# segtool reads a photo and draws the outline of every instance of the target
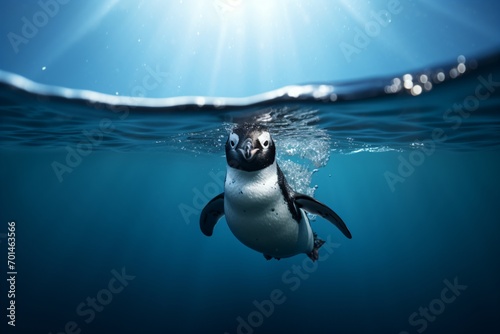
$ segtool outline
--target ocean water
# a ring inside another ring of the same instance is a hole
[[[412,74],[413,87],[427,80],[434,86],[416,97],[402,76],[340,86],[327,84],[294,86],[253,98],[216,101],[134,99],[42,86],[8,73],[2,73],[1,96],[1,219],[7,234],[7,222],[16,222],[17,302],[15,333],[79,331],[90,333],[116,332],[167,333],[369,333],[418,333],[492,333],[498,326],[499,300],[499,225],[500,171],[499,56],[495,54],[484,59],[455,63]],[[294,189],[311,194],[339,212],[354,236],[349,241],[329,223],[317,217],[312,223],[313,229],[329,243],[322,250],[320,261],[314,264],[304,255],[272,262],[236,241],[222,218],[210,239],[201,233],[198,223],[200,210],[211,197],[221,192],[226,165],[223,150],[228,128],[240,122],[258,122],[268,125],[275,138],[280,163]],[[449,73],[461,65],[473,68],[453,79]],[[5,254],[8,241],[3,233],[2,250]],[[8,294],[3,284],[2,299]]]
[[[500,329],[500,219],[500,61],[497,10],[461,2],[400,1],[401,14],[396,9],[369,43],[347,57],[339,46],[357,28],[348,29],[351,16],[373,16],[358,3],[315,6],[306,1],[297,1],[272,16],[273,5],[255,1],[277,22],[288,12],[297,34],[282,34],[282,25],[271,27],[261,22],[269,40],[243,12],[253,8],[249,2],[220,0],[197,6],[198,21],[220,20],[239,29],[223,30],[221,58],[188,58],[213,53],[180,36],[210,35],[212,31],[182,26],[190,1],[171,4],[164,17],[155,17],[159,5],[109,2],[104,5],[59,1],[47,10],[36,1],[0,5],[11,13],[0,25],[5,36],[0,62],[0,275],[1,333],[316,333],[396,333],[497,333]],[[327,204],[341,216],[354,237],[347,240],[333,225],[319,217],[312,217],[311,226],[326,241],[315,264],[305,255],[270,261],[237,241],[222,218],[210,238],[203,235],[198,225],[201,208],[222,190],[226,166],[224,147],[229,129],[244,122],[266,124],[276,142],[278,161],[292,187]],[[22,34],[23,16],[30,22],[39,11],[51,11],[50,20],[23,42],[13,45],[8,33]],[[350,7],[337,27],[330,26],[332,10]],[[164,31],[146,34],[141,28],[164,19]],[[335,41],[337,61],[332,63],[326,36]],[[389,3],[377,1],[366,8],[391,10]],[[291,40],[299,46],[290,57],[277,52],[292,46]],[[74,27],[70,36],[56,32],[63,27]],[[141,65],[152,54],[163,60]],[[165,60],[156,54],[165,49],[171,51]],[[130,79],[128,68],[134,68],[139,79]],[[131,36],[137,46],[128,45],[124,37]],[[245,26],[254,33],[257,37],[246,36]],[[164,63],[172,64],[164,75]]]

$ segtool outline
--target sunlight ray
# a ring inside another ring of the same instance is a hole
[[[85,22],[79,26],[72,34],[71,38],[64,43],[59,43],[59,41],[54,41],[51,46],[46,49],[51,50],[50,57],[45,66],[49,67],[48,66],[53,63],[58,61],[59,58],[69,49],[74,45],[80,41],[83,37],[93,29],[99,25],[99,24],[106,16],[119,2],[119,0],[108,0],[101,3],[99,7],[93,7],[97,5],[93,4],[91,9],[92,15],[90,19],[80,20],[76,20],[73,22]]]

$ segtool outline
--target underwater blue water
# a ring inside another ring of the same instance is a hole
[[[58,1],[58,11],[25,42],[14,47],[8,33],[22,34],[24,16],[30,23],[49,2],[7,0],[0,5],[3,11],[0,64],[0,278],[1,333],[418,333],[497,333],[500,327],[500,243],[500,177],[500,42],[497,4],[480,5],[465,1],[330,1],[198,1],[90,2]],[[222,218],[210,239],[201,233],[198,222],[200,210],[212,197],[223,191],[225,168],[224,146],[229,128],[243,121],[267,125],[276,142],[280,165],[293,189],[309,194],[333,208],[347,224],[353,236],[350,241],[322,217],[311,222],[314,231],[327,242],[320,250],[320,260],[314,264],[304,255],[270,261],[237,241]],[[356,45],[356,33],[381,10],[394,11],[367,45]],[[15,222],[15,297],[9,297],[8,238],[8,222]],[[10,300],[15,300],[15,327],[8,324]],[[347,57],[341,43],[351,43],[360,50]]]

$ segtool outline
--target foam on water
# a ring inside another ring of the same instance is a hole
[[[309,187],[313,173],[319,168],[325,166],[329,160],[331,149],[330,145],[331,139],[327,131],[319,127],[318,109],[307,110],[299,108],[284,108],[272,109],[262,113],[238,121],[266,124],[273,136],[277,149],[277,156],[280,166],[291,185],[296,191],[314,196],[315,187]],[[216,128],[203,131],[184,133],[179,133],[174,140],[179,144],[181,150],[197,154],[204,153],[223,154],[228,132],[239,122],[224,122]],[[168,149],[169,143],[165,140],[161,142]]]

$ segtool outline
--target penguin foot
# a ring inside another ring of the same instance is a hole
[[[266,260],[270,260],[273,259],[273,257],[266,254],[263,254]],[[279,261],[281,258],[275,258],[275,259]]]
[[[316,233],[314,233],[314,246],[312,251],[307,254],[308,257],[314,262],[319,259],[319,249],[325,242],[325,241],[318,238]]]

